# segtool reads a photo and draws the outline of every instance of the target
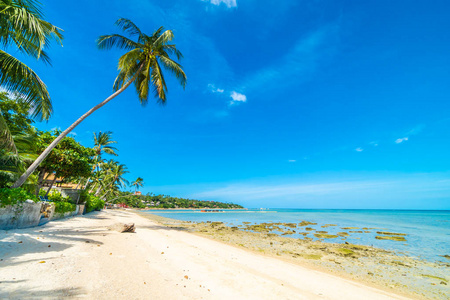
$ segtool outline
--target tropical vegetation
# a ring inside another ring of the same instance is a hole
[[[120,193],[120,196],[114,199],[107,201],[112,204],[124,204],[130,207],[145,209],[146,208],[163,208],[167,209],[172,208],[200,209],[204,208],[213,209],[243,209],[241,205],[230,203],[226,203],[214,201],[204,201],[177,197],[173,197],[168,195],[157,195],[150,193],[143,195],[137,195],[134,193],[125,191]]]
[[[32,111],[31,115],[42,120],[48,120],[52,112],[52,105],[48,91],[45,84],[34,71],[7,51],[12,50],[41,61],[47,64],[51,64],[51,61],[45,50],[49,45],[51,40],[55,40],[61,44],[63,37],[61,33],[61,29],[44,20],[44,17],[38,2],[30,0],[0,0],[0,86],[2,90],[11,93],[17,93],[21,95],[22,99]],[[16,152],[15,142],[12,134],[1,116],[0,117],[0,135],[1,147]]]
[[[179,64],[170,57],[175,56],[178,60],[182,58],[181,52],[171,43],[174,37],[173,32],[169,30],[164,30],[162,26],[151,35],[146,35],[130,20],[121,18],[115,24],[131,37],[129,38],[118,34],[104,35],[99,37],[97,41],[99,49],[109,49],[116,47],[129,51],[120,57],[118,65],[119,73],[113,85],[114,93],[106,99],[92,108],[61,133],[53,141],[28,168],[26,172],[15,182],[13,186],[20,187],[44,160],[62,139],[68,135],[77,125],[94,112],[106,104],[124,91],[129,86],[134,83],[136,93],[141,104],[144,105],[148,102],[149,95],[149,91],[153,89],[154,95],[159,103],[165,103],[166,99],[167,87],[163,72],[163,68],[172,73],[179,81],[184,88],[186,84],[186,76],[180,64]]]
[[[129,172],[128,168],[115,159],[119,154],[111,131],[93,132],[93,147],[84,146],[69,134],[77,125],[95,111],[119,95],[132,84],[141,104],[146,105],[152,92],[158,103],[163,104],[167,101],[167,88],[164,70],[172,74],[184,89],[187,79],[182,67],[177,61],[182,58],[182,54],[172,42],[174,38],[173,32],[160,27],[150,35],[144,34],[131,20],[121,18],[115,23],[126,35],[113,34],[100,36],[97,41],[98,48],[102,50],[117,48],[127,51],[119,59],[119,72],[113,86],[113,94],[91,109],[65,130],[40,131],[34,125],[35,121],[49,120],[53,110],[49,93],[46,86],[35,72],[8,52],[15,51],[50,65],[51,61],[45,50],[52,40],[62,44],[62,30],[45,20],[39,2],[32,0],[0,0],[0,206],[11,205],[30,199],[37,202],[40,197],[55,203],[56,211],[60,213],[74,210],[75,204],[85,203],[87,212],[102,209],[106,203],[118,203],[140,208],[149,207],[174,208],[178,207],[241,208],[237,205],[217,202],[193,200],[153,194],[138,195],[137,191],[144,185],[144,179],[139,177],[131,183],[135,193],[123,191],[130,185],[125,177]],[[53,187],[62,184],[69,185],[71,189],[77,191],[75,199],[62,194]]]

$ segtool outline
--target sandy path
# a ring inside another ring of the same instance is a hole
[[[0,231],[0,299],[27,299],[46,298],[57,299],[75,297],[95,299],[303,299],[406,299],[398,296],[344,279],[312,270],[276,259],[259,255],[185,232],[160,226],[151,221],[127,211],[105,211],[54,222],[36,228],[6,231]],[[106,227],[116,222],[135,222],[138,231],[134,234],[107,231]]]

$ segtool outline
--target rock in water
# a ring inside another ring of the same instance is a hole
[[[135,231],[135,224],[133,223],[123,224],[125,223],[117,223],[108,227],[109,230],[112,230],[117,231],[122,233],[126,232],[130,232],[134,233]]]

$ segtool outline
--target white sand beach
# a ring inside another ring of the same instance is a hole
[[[278,259],[261,255],[176,229],[165,227],[129,211],[107,210],[64,220],[55,221],[39,227],[6,231],[0,231],[0,299],[50,299],[73,298],[102,299],[347,299],[403,299],[407,298],[342,278],[297,265]],[[136,233],[122,233],[110,231],[106,228],[117,222],[136,223]]]

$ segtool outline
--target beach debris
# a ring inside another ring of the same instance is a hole
[[[38,263],[46,263],[46,261],[41,261]]]
[[[18,243],[21,244],[19,243],[23,243],[23,241],[19,241]]]
[[[188,275],[185,275],[184,277],[185,279],[189,279]]]
[[[126,232],[133,233],[135,232],[135,224],[133,223],[126,223],[128,224],[122,223],[116,223],[108,227],[108,230],[119,231],[117,232],[124,233]]]
[[[164,252],[161,252],[161,254],[164,254]]]

